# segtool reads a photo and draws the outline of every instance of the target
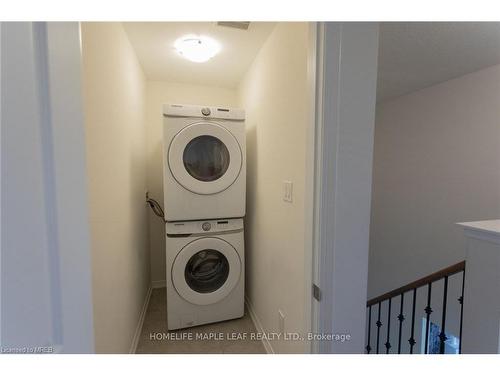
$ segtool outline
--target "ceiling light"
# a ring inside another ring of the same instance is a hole
[[[199,36],[189,35],[180,38],[175,41],[174,46],[176,50],[180,55],[189,60],[193,62],[201,63],[207,61],[213,57],[219,52],[221,48],[218,42],[213,39],[209,37],[203,36]]]

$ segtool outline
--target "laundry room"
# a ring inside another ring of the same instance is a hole
[[[150,22],[146,23],[84,22],[81,26],[82,67],[92,268],[93,316],[96,353],[304,353],[310,351],[309,342],[298,337],[310,331],[312,205],[312,179],[314,166],[313,77],[314,27],[311,23],[269,22]]]

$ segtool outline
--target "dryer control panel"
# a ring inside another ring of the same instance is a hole
[[[212,220],[190,221],[168,222],[166,224],[166,234],[184,235],[207,233],[214,233],[240,230],[243,229],[243,221],[242,217],[237,219],[216,219]]]
[[[209,118],[226,120],[241,121],[245,121],[245,113],[244,109],[208,106],[193,105],[177,104],[163,104],[163,115],[169,117],[192,117]]]

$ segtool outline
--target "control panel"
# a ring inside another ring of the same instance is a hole
[[[194,117],[226,120],[239,121],[245,121],[245,111],[241,109],[209,106],[188,105],[178,104],[165,104],[163,107],[163,115],[169,117]]]
[[[207,220],[193,221],[171,222],[166,222],[166,230],[167,234],[188,234],[211,233],[231,231],[243,229],[243,219],[239,218],[240,219],[225,219]]]

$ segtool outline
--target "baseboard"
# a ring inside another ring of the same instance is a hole
[[[256,328],[259,333],[264,334],[266,333],[263,328],[252,304],[249,299],[245,296],[245,303],[250,316]],[[264,335],[262,342],[267,353],[268,354],[275,354],[274,350],[269,340],[265,337],[267,335]]]
[[[152,284],[148,289],[144,303],[141,311],[136,329],[134,334],[129,353],[131,354],[135,354],[140,337],[142,330],[143,325],[147,310],[152,292],[153,286],[152,288]]]
[[[166,287],[166,280],[158,280],[156,281],[152,281],[152,287],[153,289],[162,288]]]

